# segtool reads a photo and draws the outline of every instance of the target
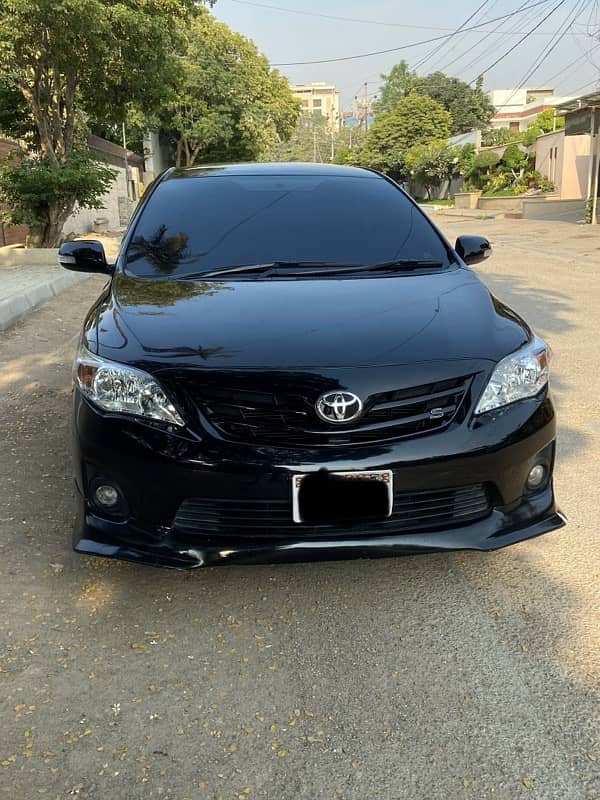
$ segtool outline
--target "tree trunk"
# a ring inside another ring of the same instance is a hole
[[[41,229],[38,247],[47,248],[57,248],[60,244],[64,224],[73,211],[75,206],[75,201],[71,201],[66,209],[62,204],[50,203],[48,210],[48,215]]]

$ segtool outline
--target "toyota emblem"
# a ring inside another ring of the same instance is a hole
[[[321,419],[329,423],[346,423],[355,420],[360,416],[363,406],[362,402],[358,396],[350,392],[338,391],[324,394],[316,401],[316,412]]]

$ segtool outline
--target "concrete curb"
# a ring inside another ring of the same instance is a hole
[[[68,288],[90,277],[91,275],[65,272],[45,282],[32,287],[19,293],[14,294],[0,301],[0,331],[4,331],[20,319],[47,302]]]
[[[57,260],[58,249],[40,248],[21,248],[10,246],[0,247],[0,268],[9,268],[35,266],[56,266]]]

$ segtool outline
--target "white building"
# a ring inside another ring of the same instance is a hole
[[[530,123],[534,121],[537,114],[547,109],[553,109],[570,98],[554,95],[554,87],[542,86],[491,90],[488,94],[496,112],[489,125],[494,128],[506,128],[517,131],[525,131]]]

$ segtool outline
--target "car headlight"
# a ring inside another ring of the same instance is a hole
[[[548,368],[549,354],[549,349],[543,341],[536,337],[532,341],[522,348],[508,356],[498,363],[475,409],[475,414],[481,414],[536,395],[547,385],[549,374]]]
[[[74,363],[74,381],[83,395],[100,408],[106,411],[148,418],[181,426],[185,424],[177,410],[157,381],[149,374],[126,365],[104,359],[89,352],[81,342]]]

